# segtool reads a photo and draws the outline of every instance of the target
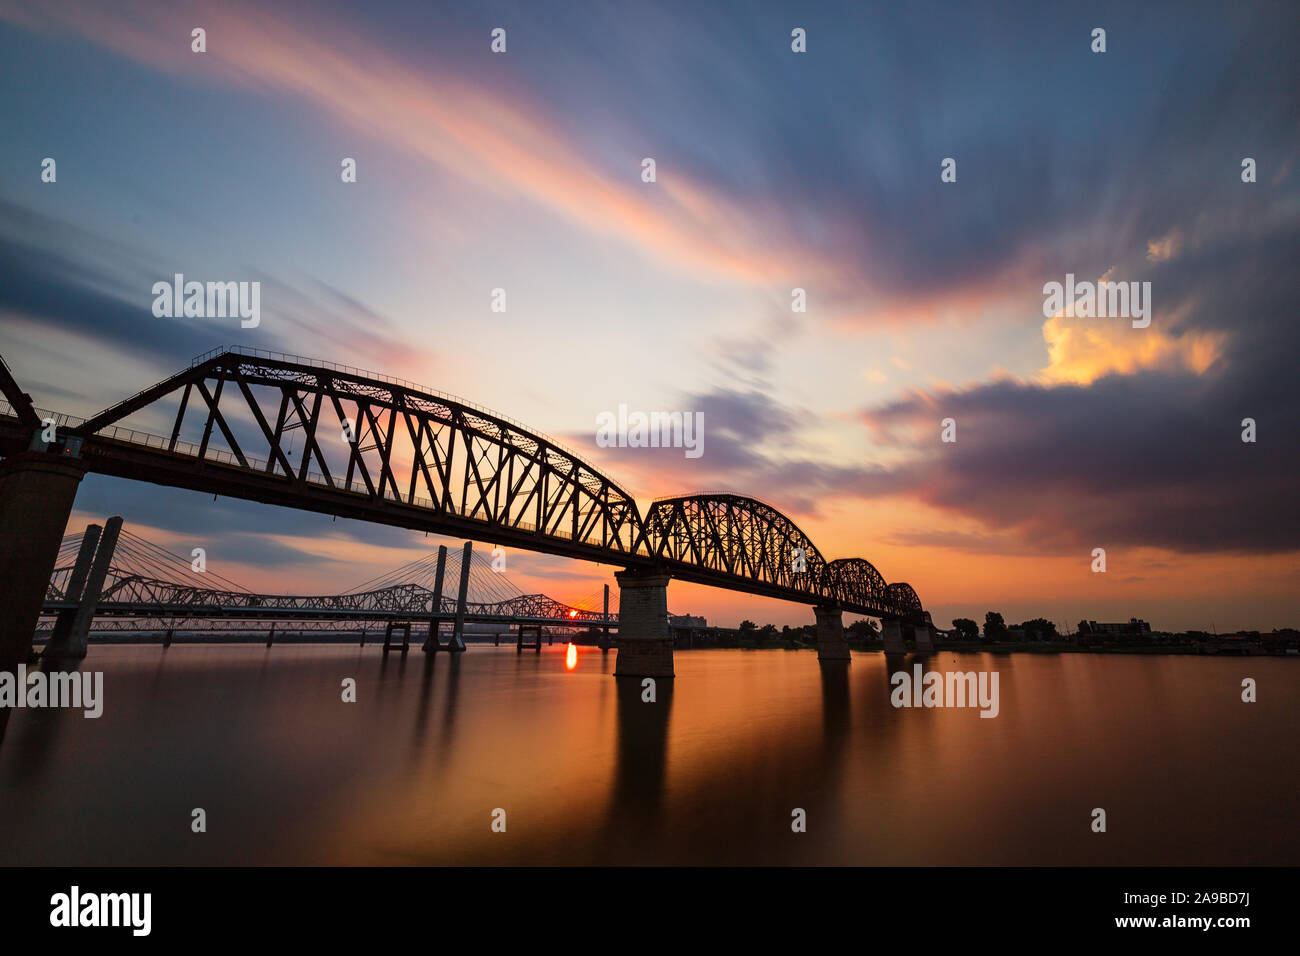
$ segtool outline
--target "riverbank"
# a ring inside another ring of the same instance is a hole
[[[939,641],[934,651],[971,652],[1002,654],[1136,654],[1155,655],[1300,657],[1300,650],[1293,647],[1271,647],[1259,642],[1221,640],[1216,642],[1084,645],[1068,642],[1025,642]],[[383,631],[370,632],[362,640],[358,634],[334,634],[308,631],[275,633],[273,644],[318,645],[383,645]],[[192,645],[265,645],[268,637],[260,632],[243,633],[174,634],[169,643]],[[730,646],[712,646],[706,649],[739,650],[817,650],[813,643],[778,637],[768,640],[741,640]],[[91,643],[97,645],[148,645],[165,643],[163,635],[155,633],[123,634],[93,636]],[[849,639],[850,650],[858,652],[883,652],[883,642]],[[546,644],[564,644],[572,641],[582,646],[597,646],[586,633],[578,636],[556,635]],[[498,643],[489,638],[465,635],[466,646],[490,646]],[[501,637],[500,645],[514,644],[514,636]],[[909,641],[905,647],[910,654],[916,651],[915,645]],[[702,650],[707,648],[676,647],[677,651]],[[412,639],[410,646],[417,649],[422,642]],[[33,650],[41,650],[45,641],[38,641]]]

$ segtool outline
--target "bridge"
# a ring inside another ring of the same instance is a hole
[[[438,552],[410,562],[342,594],[294,595],[256,593],[207,568],[196,570],[192,562],[122,528],[120,519],[110,519],[108,533],[92,524],[82,534],[65,536],[46,594],[38,634],[47,632],[54,647],[73,638],[82,643],[93,633],[163,630],[165,645],[176,630],[196,628],[211,633],[268,628],[268,647],[277,629],[346,632],[383,631],[387,648],[400,633],[404,652],[413,626],[423,625],[426,650],[464,650],[465,625],[499,624],[517,627],[521,647],[525,634],[535,638],[543,626],[608,630],[617,627],[618,615],[608,611],[608,586],[603,594],[603,610],[566,604],[541,593],[526,594],[469,546],[458,554],[441,547]],[[456,595],[444,594],[444,583],[464,580]],[[439,635],[443,623],[452,627],[445,646]],[[102,575],[92,573],[97,562],[107,568]],[[596,595],[582,604],[595,604]]]
[[[188,367],[85,420],[36,408],[0,359],[0,384],[7,402],[0,410],[0,526],[7,541],[0,576],[13,583],[0,633],[0,654],[7,658],[27,652],[79,481],[92,472],[619,566],[620,630],[616,676],[672,676],[672,644],[667,632],[666,587],[674,579],[814,605],[821,660],[848,660],[841,618],[844,611],[881,618],[887,647],[902,647],[902,626],[928,642],[931,625],[914,590],[904,582],[889,583],[864,557],[828,560],[796,524],[774,507],[751,497],[729,493],[669,497],[652,502],[643,514],[627,491],[561,444],[476,404],[413,383],[347,366],[260,350],[231,347],[199,355]]]

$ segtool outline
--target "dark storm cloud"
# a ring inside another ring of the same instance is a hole
[[[1300,548],[1300,524],[1294,499],[1300,452],[1295,436],[1300,420],[1295,403],[1271,406],[1230,375],[1208,382],[1193,374],[1150,374],[1104,377],[1088,387],[1043,387],[1006,382],[943,396],[936,405],[927,396],[915,396],[867,413],[868,420],[879,428],[910,424],[928,439],[913,440],[914,459],[864,486],[870,494],[910,494],[930,504],[978,519],[989,528],[1014,533],[1032,547],[1064,549],[1120,545],[1161,547],[1190,552],[1229,550],[1271,552]],[[1243,417],[1257,417],[1260,441],[1251,445],[1240,440]],[[939,417],[956,419],[958,441],[939,443]]]

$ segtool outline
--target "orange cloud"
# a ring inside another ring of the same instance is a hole
[[[1068,317],[1061,311],[1044,322],[1043,333],[1050,362],[1037,376],[1040,381],[1052,384],[1071,383],[1085,385],[1109,373],[1130,374],[1144,369],[1181,368],[1203,374],[1221,357],[1226,335],[1220,332],[1190,331],[1175,336],[1160,330],[1154,325],[1136,330],[1126,320]],[[1176,328],[1188,308],[1182,308],[1160,324]]]
[[[1147,260],[1154,262],[1165,262],[1170,261],[1178,255],[1182,247],[1183,237],[1180,229],[1175,228],[1162,238],[1148,241],[1147,250]]]

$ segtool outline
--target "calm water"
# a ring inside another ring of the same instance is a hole
[[[86,665],[105,672],[105,714],[95,721],[70,712],[17,712],[0,749],[0,864],[433,864],[464,863],[1195,864],[1300,863],[1296,794],[1300,771],[1300,662],[1288,659],[940,653],[926,667],[1000,672],[1001,716],[981,720],[976,709],[893,709],[884,656],[858,653],[849,668],[821,669],[812,651],[679,651],[675,687],[652,706],[608,676],[615,656],[583,647],[576,670],[567,673],[559,644],[538,655],[477,646],[458,658],[382,657],[377,647],[285,646],[93,647]],[[1259,703],[1239,701],[1244,676],[1258,680]],[[1089,831],[1093,807],[1107,809],[1108,833]],[[207,810],[208,833],[190,833],[190,812]],[[808,833],[791,833],[791,810],[807,810]],[[339,684],[356,678],[359,702],[342,703]],[[490,832],[492,810],[506,809],[507,833]]]

